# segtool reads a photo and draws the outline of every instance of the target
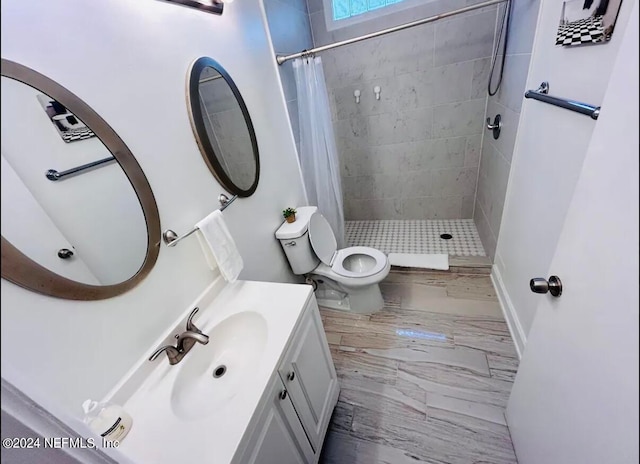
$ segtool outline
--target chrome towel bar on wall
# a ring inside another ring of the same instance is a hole
[[[549,89],[549,83],[545,81],[541,83],[540,87],[535,90],[528,90],[523,97],[529,98],[560,107],[589,116],[593,119],[597,121],[601,107],[598,107],[569,99],[555,97],[548,95]]]
[[[69,169],[61,172],[53,169],[48,170],[45,174],[47,178],[51,181],[57,181],[71,175],[77,174],[88,169],[96,167],[117,160],[112,156]]]
[[[195,227],[188,232],[181,236],[178,236],[177,233],[170,229],[165,230],[162,235],[164,243],[169,247],[172,247],[176,245],[183,239],[195,233],[199,228]],[[230,199],[226,194],[220,194],[218,198],[220,205],[221,203],[220,211],[224,211],[237,197],[237,195],[233,195]]]

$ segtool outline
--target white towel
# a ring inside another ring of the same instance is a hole
[[[239,253],[235,243],[226,225],[221,211],[216,210],[195,225],[199,230],[198,237],[206,259],[211,269],[218,267],[224,279],[229,282],[235,281],[238,277],[243,267],[243,260]]]

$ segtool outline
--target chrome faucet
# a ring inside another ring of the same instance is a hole
[[[162,352],[166,352],[170,365],[174,365],[180,362],[196,343],[207,344],[209,340],[209,336],[205,334],[193,324],[193,318],[200,308],[196,307],[190,314],[187,320],[186,331],[176,336],[177,342],[175,347],[171,345],[166,345],[159,348],[150,356],[149,361],[154,361]]]

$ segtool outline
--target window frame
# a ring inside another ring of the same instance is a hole
[[[436,0],[402,0],[396,3],[365,12],[357,15],[342,19],[336,20],[333,17],[333,0],[323,0],[323,7],[326,29],[328,31],[332,31],[355,25],[363,22],[372,20],[407,9],[433,2]]]

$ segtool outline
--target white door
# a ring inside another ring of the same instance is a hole
[[[638,210],[638,6],[637,1],[602,105],[602,112],[594,132],[549,272],[560,278],[564,286],[562,296],[537,295],[540,301],[508,405],[507,418],[519,464],[620,464],[637,463],[639,458],[638,443],[638,362],[638,263],[639,259]]]
[[[533,100],[525,99],[523,104],[496,252],[494,274],[499,274],[507,300],[513,304],[515,318],[511,324],[514,329],[515,341],[520,353],[524,351],[539,301],[528,289],[528,278],[548,271],[593,132],[599,123],[587,116]],[[626,26],[633,0],[623,0],[613,39],[607,44],[573,47],[556,46],[554,40],[563,4],[562,0],[540,0],[540,14],[527,82],[527,89],[536,89],[544,80],[550,83],[549,95],[569,98],[595,105],[601,105]],[[517,4],[534,4],[533,0],[515,0]],[[507,77],[502,92],[511,92]],[[521,63],[526,55],[511,58]]]

